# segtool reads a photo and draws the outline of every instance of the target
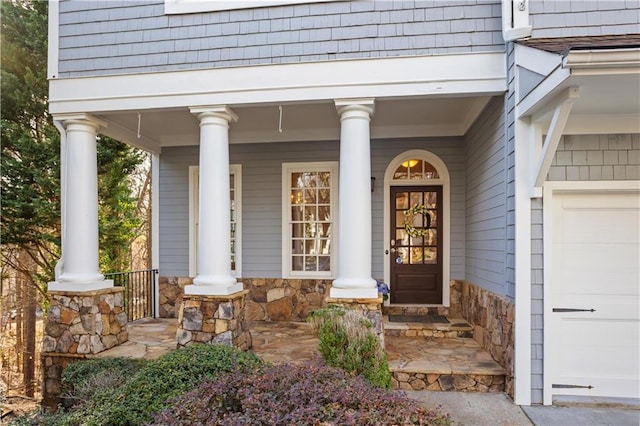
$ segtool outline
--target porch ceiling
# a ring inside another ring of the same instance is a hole
[[[549,126],[555,108],[568,89],[577,88],[578,96],[574,98],[570,116],[562,134],[640,133],[640,48],[607,51],[586,51],[572,52],[565,57],[563,67],[556,70],[517,105],[517,116],[529,116],[545,128]]]
[[[376,99],[374,115],[371,124],[371,137],[378,138],[437,136],[460,136],[464,134],[490,100],[491,96],[477,96],[471,97],[452,96],[448,97],[423,97]],[[238,121],[230,125],[230,143],[250,143],[285,142],[339,139],[340,131],[339,117],[333,102],[324,102],[269,104],[248,106],[230,106],[239,117]],[[127,111],[93,115],[107,122],[108,126],[103,130],[104,134],[151,151],[158,151],[163,147],[193,145],[199,145],[199,128],[197,119],[187,108],[148,110],[141,113],[139,123],[137,111]],[[280,121],[280,106],[282,106],[282,120]]]

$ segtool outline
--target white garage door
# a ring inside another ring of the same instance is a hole
[[[629,193],[604,192],[556,193],[553,198],[551,292],[551,330],[546,330],[550,337],[550,344],[552,393],[556,395],[578,395],[602,397],[640,398],[640,195],[637,191]]]

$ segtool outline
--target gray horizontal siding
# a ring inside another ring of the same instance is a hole
[[[530,0],[530,21],[532,25],[532,38],[588,36],[634,34],[639,33],[640,15],[640,5],[639,1],[619,0],[575,0],[567,1]]]
[[[281,266],[282,238],[281,212],[282,208],[282,162],[338,161],[339,155],[339,142],[307,142],[301,143],[252,144],[230,145],[230,163],[242,165],[242,225],[243,243],[242,264],[243,276],[249,278],[277,278],[282,276]],[[377,177],[376,190],[372,195],[373,255],[372,273],[374,277],[382,279],[385,258],[383,254],[383,177],[388,163],[398,154],[411,149],[425,149],[433,152],[445,161],[451,175],[451,211],[452,247],[451,270],[453,279],[464,279],[464,154],[463,143],[460,138],[437,139],[383,140],[372,141],[372,176]],[[162,149],[160,172],[160,272],[162,276],[188,276],[188,166],[198,164],[198,147],[174,147]]]
[[[159,71],[358,58],[505,50],[501,32],[501,6],[498,0],[404,1],[345,1],[178,15],[164,15],[164,0],[87,1],[83,0],[62,0],[60,4],[59,77],[65,77]]]
[[[495,97],[465,135],[466,202],[466,231],[465,235],[466,243],[465,268],[467,280],[501,296],[507,296],[506,273],[506,191],[504,117],[503,98]]]

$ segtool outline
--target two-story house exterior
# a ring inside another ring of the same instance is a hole
[[[556,398],[640,398],[639,280],[640,276],[640,3],[636,1],[545,1],[541,0],[395,1],[50,0],[49,36],[50,111],[63,135],[64,258],[51,289],[79,291],[107,287],[97,265],[97,202],[95,196],[95,138],[102,133],[153,153],[153,267],[160,269],[159,312],[174,316],[182,294],[228,294],[249,289],[247,306],[251,319],[298,320],[328,297],[376,297],[376,279],[390,284],[390,305],[458,313],[484,331],[483,346],[511,372],[511,393],[517,404],[550,404]]]

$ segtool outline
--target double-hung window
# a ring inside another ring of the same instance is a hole
[[[335,242],[337,209],[338,166],[336,162],[312,162],[308,163],[283,163],[283,254],[283,276],[288,277],[330,278],[334,276],[336,258],[336,246]]]
[[[241,196],[242,180],[241,165],[230,165],[230,210],[231,224],[230,241],[231,255],[230,262],[232,275],[236,277],[241,277]],[[199,202],[199,170],[198,166],[189,166],[189,275],[192,277],[197,276],[198,272],[197,257],[198,246]]]

